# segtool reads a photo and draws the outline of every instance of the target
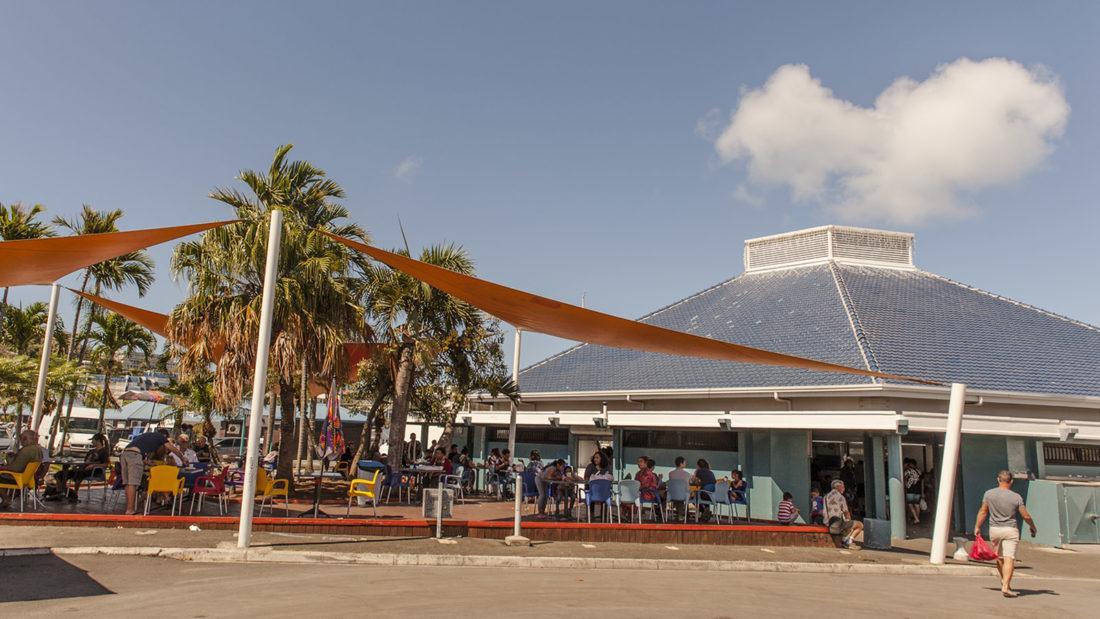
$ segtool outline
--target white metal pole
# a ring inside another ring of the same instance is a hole
[[[966,391],[966,385],[961,383],[953,383],[951,387],[947,421],[935,512],[932,544],[930,554],[930,563],[938,565],[944,564],[950,529],[950,521],[952,510],[957,467],[961,441],[961,430]]]
[[[269,233],[261,308],[248,431],[243,490],[237,547],[244,550],[250,545],[256,488],[259,444],[262,427],[262,415],[265,396],[275,291],[282,231],[282,213],[278,210],[272,210],[270,216]]]
[[[445,487],[444,486],[444,476],[441,472],[438,478],[438,498],[436,506],[437,510],[436,517],[436,539],[442,539],[442,517],[444,498]],[[458,483],[462,483],[460,479]]]
[[[512,401],[510,408],[508,449],[510,454],[514,461],[516,456],[517,407],[516,402]],[[519,376],[521,345],[521,337],[522,331],[518,328],[515,330],[512,375],[513,384],[518,392],[519,387]]]
[[[32,413],[32,422],[31,429],[37,432],[41,421],[43,405],[46,392],[46,381],[48,374],[53,332],[55,327],[56,317],[60,288],[56,283],[51,286],[51,294],[48,308],[48,315],[42,348],[36,392]]]

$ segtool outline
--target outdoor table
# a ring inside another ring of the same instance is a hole
[[[327,471],[318,471],[306,476],[314,477],[315,487],[312,515],[313,518],[320,518],[331,517],[326,513],[319,511],[319,507],[321,498],[322,482],[325,479],[345,479],[342,473]],[[305,517],[310,516],[310,512],[308,510],[297,517]]]
[[[415,486],[419,495],[419,490],[423,484],[423,479],[426,475],[434,473],[443,473],[444,469],[442,466],[430,465],[413,465],[413,466],[400,469],[399,472],[409,475],[416,480]],[[410,504],[412,501],[411,497],[413,494],[410,486]]]

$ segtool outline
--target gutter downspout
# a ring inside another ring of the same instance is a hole
[[[788,411],[793,411],[793,400],[786,398],[780,398],[778,390],[773,393],[773,398],[775,401],[785,403]]]

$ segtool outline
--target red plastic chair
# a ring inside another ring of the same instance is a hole
[[[198,477],[195,482],[192,490],[190,514],[193,514],[195,503],[195,498],[198,497],[199,501],[199,509],[201,514],[205,496],[215,496],[218,502],[219,514],[224,515],[226,511],[226,493],[225,482],[228,471],[226,468],[220,475],[214,476],[209,475]]]

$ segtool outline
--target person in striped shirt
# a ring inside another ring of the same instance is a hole
[[[777,515],[777,519],[780,524],[787,525],[793,524],[799,515],[799,510],[793,503],[793,495],[789,492],[784,492],[783,497],[778,506]]]

